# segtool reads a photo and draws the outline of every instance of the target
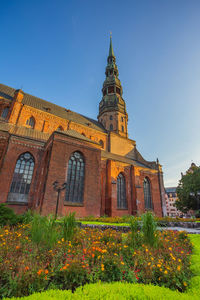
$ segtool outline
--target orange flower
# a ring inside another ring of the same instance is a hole
[[[45,274],[48,274],[49,273],[47,269],[45,270]]]
[[[29,267],[27,265],[25,268],[25,271],[29,270]]]
[[[40,276],[43,271],[41,268],[40,270],[36,273]]]
[[[20,247],[21,246],[16,246],[17,251]]]

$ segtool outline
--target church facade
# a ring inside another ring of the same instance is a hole
[[[75,212],[77,217],[82,217],[90,215],[99,216],[103,215],[116,216],[141,214],[146,210],[152,210],[158,216],[162,216],[162,208],[164,201],[164,192],[162,168],[158,161],[154,162],[146,161],[137,150],[135,141],[128,138],[128,132],[127,128],[128,118],[125,101],[122,97],[123,93],[122,86],[118,77],[118,70],[112,44],[112,39],[110,39],[110,46],[102,92],[102,99],[99,105],[99,113],[97,121],[92,119],[28,94],[22,91],[0,84],[0,203],[5,203],[18,213],[22,213],[31,208],[45,215],[56,213],[57,193],[55,189],[55,180],[59,186],[64,187],[60,193],[60,199],[58,207],[58,215],[64,215],[69,212]]]

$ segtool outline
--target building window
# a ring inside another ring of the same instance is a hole
[[[32,155],[30,153],[26,152],[19,156],[15,168],[9,194],[8,197],[8,201],[24,202],[28,202],[28,196],[32,179],[34,168],[34,159]]]
[[[104,143],[101,139],[99,142],[99,143],[102,148],[104,148]]]
[[[122,132],[124,132],[124,126],[123,125],[121,126]]]
[[[57,131],[64,131],[64,128],[61,126],[60,125],[57,129]]]
[[[111,114],[110,116],[110,120],[113,120],[113,116]]]
[[[151,209],[153,208],[152,201],[151,192],[150,181],[146,176],[144,179],[143,186],[144,192],[144,196],[145,208],[147,209]]]
[[[35,119],[33,117],[29,117],[31,118],[27,119],[26,124],[27,125],[31,128],[33,129],[35,125]]]
[[[120,88],[116,87],[116,91],[120,96],[121,92],[120,94]]]
[[[121,116],[121,122],[125,121],[124,120],[123,116],[122,118]]]
[[[109,86],[108,89],[108,94],[114,93],[114,86]]]
[[[113,124],[110,124],[110,131],[114,130],[113,129]]]
[[[120,173],[117,178],[117,208],[120,209],[127,209],[126,192],[126,184],[124,175],[121,173]]]
[[[9,111],[9,107],[5,107],[2,112],[1,117],[5,119],[6,119],[7,116]]]
[[[68,167],[67,181],[66,192],[65,201],[75,203],[83,203],[84,185],[85,164],[84,162],[83,155],[79,152],[74,152],[71,156],[69,160]]]

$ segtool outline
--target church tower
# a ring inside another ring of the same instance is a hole
[[[120,135],[124,137],[128,137],[127,126],[128,119],[128,115],[126,111],[126,106],[125,102],[122,97],[123,90],[121,84],[120,80],[118,78],[119,72],[116,63],[116,57],[115,59],[112,43],[112,38],[110,35],[110,42],[109,55],[107,59],[107,65],[105,74],[106,78],[103,84],[102,92],[103,96],[101,101],[99,105],[99,110],[98,121],[104,126],[106,130],[111,131]]]

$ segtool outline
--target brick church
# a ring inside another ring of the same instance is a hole
[[[20,89],[16,90],[0,83],[0,203],[4,202],[18,213],[22,213],[30,208],[45,214],[55,213],[57,200],[57,193],[53,185],[56,180],[61,187],[66,181],[66,187],[61,191],[58,209],[58,214],[63,215],[69,212],[76,212],[76,216],[99,215],[118,216],[140,213],[150,209],[154,211],[156,215],[162,216],[162,211],[164,192],[162,168],[158,161],[149,162],[144,159],[138,151],[134,140],[129,139],[127,130],[128,116],[124,99],[122,86],[118,77],[118,70],[111,40],[105,73],[106,77],[102,89],[102,99],[99,104],[98,120],[94,120],[65,108],[26,93]]]

